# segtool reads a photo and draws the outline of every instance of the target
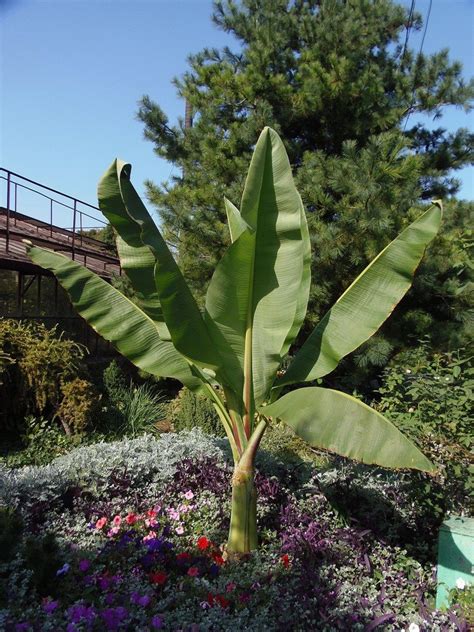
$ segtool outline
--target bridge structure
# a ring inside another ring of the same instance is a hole
[[[23,239],[28,239],[36,245],[59,252],[80,263],[109,282],[121,274],[120,263],[114,246],[104,242],[92,236],[107,225],[97,207],[4,168],[0,168],[0,317],[40,321],[49,326],[56,325],[69,336],[87,346],[92,354],[107,353],[113,351],[75,312],[67,296],[51,273],[35,265],[27,256]]]

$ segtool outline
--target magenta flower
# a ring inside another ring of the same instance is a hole
[[[194,497],[194,493],[190,490],[188,490],[188,491],[184,493],[184,497],[188,500],[192,500]]]

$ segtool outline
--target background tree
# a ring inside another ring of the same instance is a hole
[[[243,177],[258,132],[267,124],[275,128],[284,139],[307,212],[313,251],[313,279],[308,326],[320,318],[354,276],[420,211],[412,208],[431,198],[455,195],[459,185],[451,173],[473,160],[473,135],[463,128],[451,134],[442,129],[430,130],[420,123],[410,125],[410,114],[423,113],[438,117],[447,105],[469,108],[474,86],[463,81],[460,63],[450,61],[447,49],[433,55],[416,54],[407,43],[407,29],[422,29],[422,17],[389,0],[246,0],[214,3],[213,20],[217,26],[237,38],[237,50],[208,48],[189,57],[189,70],[175,82],[179,95],[189,103],[193,112],[193,127],[185,129],[183,120],[172,126],[163,110],[147,96],[142,99],[138,115],[157,154],[173,163],[181,173],[162,185],[147,182],[148,196],[159,210],[165,234],[178,251],[181,267],[198,297],[202,297],[214,268],[228,244],[222,200],[224,192],[238,206]],[[438,344],[466,344],[465,329],[457,328],[458,320],[467,320],[472,297],[467,260],[468,238],[460,244],[457,238],[467,224],[470,205],[448,204],[443,232],[427,256],[415,288],[376,338],[353,358],[361,370],[384,364],[394,350],[429,333]]]

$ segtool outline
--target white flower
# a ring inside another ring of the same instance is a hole
[[[415,409],[412,407],[411,406],[408,410],[409,413],[413,413]]]
[[[408,628],[408,632],[420,632],[420,630],[419,626],[415,623],[411,623]]]
[[[466,587],[466,583],[464,579],[462,578],[458,578],[456,581],[456,587],[457,589],[462,590]]]
[[[409,374],[411,373],[411,370],[410,369],[406,369],[406,373]]]

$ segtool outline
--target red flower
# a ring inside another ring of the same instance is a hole
[[[211,542],[205,537],[203,536],[199,538],[197,542],[197,547],[201,550],[206,550],[211,544]]]
[[[196,577],[199,576],[199,570],[197,567],[193,566],[188,569],[187,574],[192,577]]]
[[[207,600],[208,604],[211,606],[215,605],[214,604],[214,595],[212,593],[208,593]]]
[[[177,554],[176,559],[178,561],[188,561],[192,559],[192,557],[188,552],[185,552]]]
[[[167,574],[165,572],[161,571],[157,571],[157,572],[150,573],[150,580],[152,584],[162,585],[166,582],[167,578]]]
[[[128,525],[132,525],[136,523],[138,519],[137,515],[134,513],[130,513],[126,516],[125,520]]]
[[[230,605],[230,601],[223,596],[224,595],[216,595],[215,597],[215,601],[223,608],[228,608]]]
[[[280,557],[281,562],[285,568],[288,568],[290,564],[290,560],[288,554],[285,554]]]
[[[220,553],[217,553],[215,552],[211,554],[214,561],[217,565],[221,566],[225,563],[224,559]]]

